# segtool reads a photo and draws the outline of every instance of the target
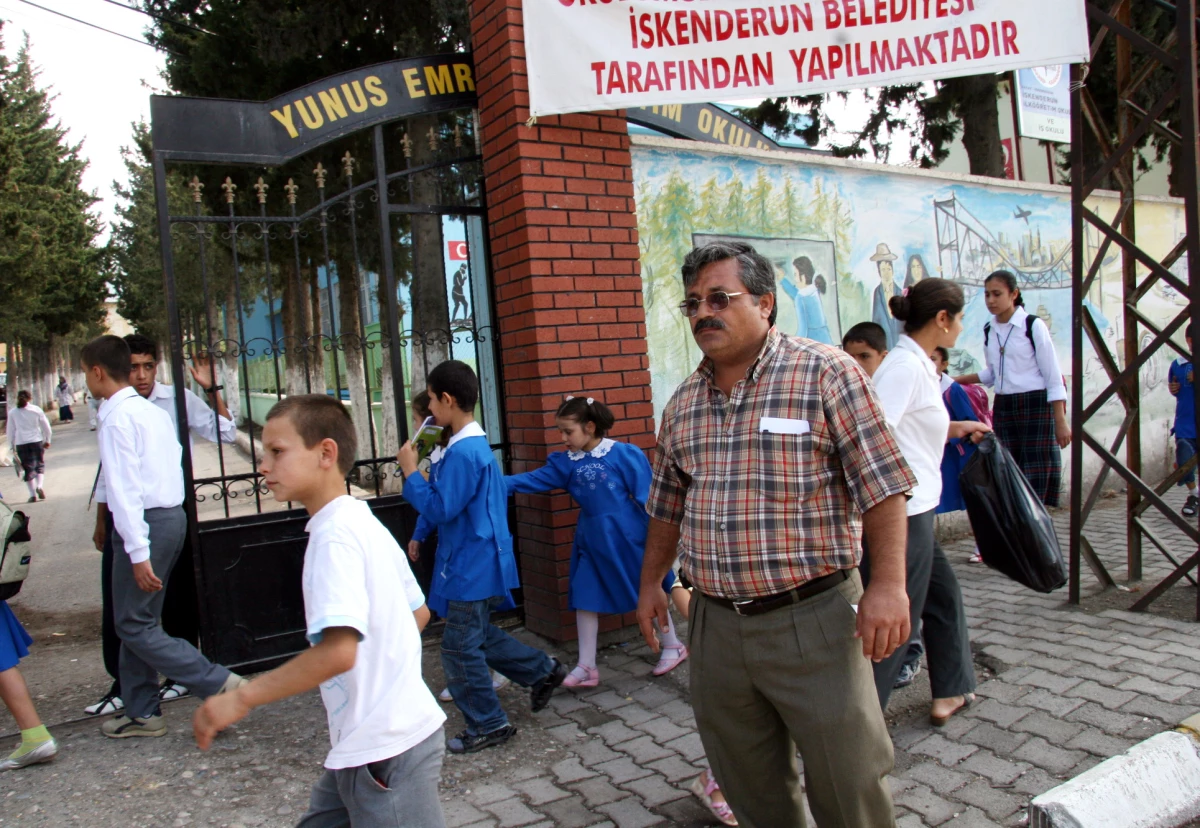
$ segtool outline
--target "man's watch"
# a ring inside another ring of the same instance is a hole
[[[211,394],[216,393],[224,389],[224,385],[214,385],[209,388],[205,390],[207,394]]]

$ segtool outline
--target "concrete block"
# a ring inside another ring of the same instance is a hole
[[[1178,732],[1165,732],[1136,745],[1124,753],[1101,763],[1066,783],[1035,798],[1030,805],[1030,828],[1083,828],[1102,824],[1108,828],[1168,828],[1200,816],[1200,747],[1192,737]]]

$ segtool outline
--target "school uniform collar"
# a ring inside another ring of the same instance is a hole
[[[446,446],[446,451],[462,439],[472,437],[486,437],[486,434],[480,425],[476,421],[472,421],[461,429],[450,438]]]
[[[897,342],[896,349],[908,351],[919,357],[924,371],[937,380],[937,370],[929,356],[912,338],[905,334],[901,334]]]
[[[175,390],[174,386],[164,385],[156,380],[147,399],[152,402],[158,399],[173,399],[175,395]]]
[[[1010,325],[1023,327],[1025,323],[1025,318],[1029,315],[1027,310],[1022,306],[1018,306],[1010,318],[1007,323],[1002,323],[995,317],[992,318],[995,325]]]
[[[350,505],[359,502],[350,495],[342,495],[335,498],[325,505],[315,514],[310,517],[305,526],[305,531],[310,534],[333,518],[335,514]]]
[[[954,384],[954,380],[946,373],[940,375],[939,380],[940,389],[943,393],[951,388]]]
[[[611,451],[614,444],[613,440],[609,438],[604,438],[598,445],[589,452],[570,450],[567,453],[570,460],[577,461],[584,459],[584,457],[589,456],[599,459],[605,456]]]
[[[102,424],[116,407],[131,397],[138,396],[136,389],[131,386],[126,386],[105,400],[103,404],[98,408],[97,417],[98,421]]]

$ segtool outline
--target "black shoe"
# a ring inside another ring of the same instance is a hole
[[[1189,495],[1186,500],[1185,504],[1181,510],[1182,515],[1190,517],[1196,516],[1200,502],[1196,495]]]
[[[514,725],[510,724],[485,734],[471,735],[466,730],[447,741],[447,748],[451,753],[458,754],[474,753],[490,747],[501,745],[508,741],[518,731]]]
[[[531,694],[531,708],[534,713],[543,709],[548,705],[554,690],[560,686],[569,674],[567,667],[556,659],[552,659],[553,663],[552,669],[548,675],[532,687]]]

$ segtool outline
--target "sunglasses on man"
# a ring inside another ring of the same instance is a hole
[[[702,300],[698,298],[688,298],[678,306],[684,317],[693,318],[697,316],[702,302],[707,305],[712,312],[717,313],[725,310],[729,307],[731,298],[743,295],[752,295],[747,292],[737,292],[729,293],[722,291],[716,291],[709,294]]]

